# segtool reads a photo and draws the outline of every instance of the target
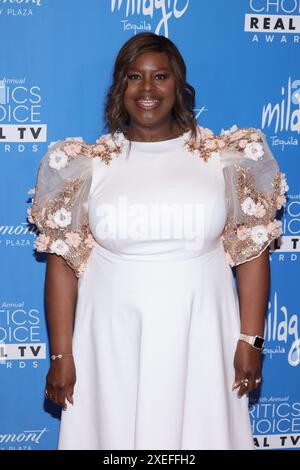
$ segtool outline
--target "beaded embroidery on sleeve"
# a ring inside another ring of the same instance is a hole
[[[44,252],[53,253],[63,257],[78,277],[85,271],[90,253],[95,243],[89,227],[87,210],[83,206],[83,202],[87,201],[92,175],[91,159],[98,157],[108,166],[112,158],[119,155],[122,147],[110,139],[109,134],[99,138],[93,146],[85,143],[82,138],[70,138],[50,144],[47,153],[40,163],[36,187],[29,192],[32,196],[32,207],[28,211],[28,221],[36,225],[40,233],[35,242],[35,248],[37,252]],[[50,180],[55,186],[54,190],[45,189]],[[82,169],[86,170],[84,175],[80,174]]]
[[[284,206],[286,202],[285,192],[289,189],[285,178],[285,174],[281,172],[268,146],[266,138],[260,129],[250,128],[237,129],[235,125],[230,131],[225,131],[222,136],[224,140],[228,161],[233,161],[223,169],[227,187],[227,200],[228,210],[226,224],[222,236],[224,246],[229,264],[234,266],[258,257],[269,245],[271,241],[279,237],[282,233],[282,222],[276,219],[276,212]]]

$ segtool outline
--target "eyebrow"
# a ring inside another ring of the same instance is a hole
[[[151,69],[154,71],[172,71],[172,69],[171,68],[167,68],[161,67],[163,68]],[[142,70],[137,68],[132,68],[134,67],[130,68],[129,67],[128,72],[131,71],[135,71],[139,72],[144,70]]]

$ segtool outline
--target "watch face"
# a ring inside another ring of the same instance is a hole
[[[254,347],[261,349],[263,348],[264,344],[264,339],[259,337],[256,337],[254,343]]]

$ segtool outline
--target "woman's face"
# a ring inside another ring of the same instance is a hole
[[[168,57],[165,53],[155,52],[149,52],[141,55],[132,63],[127,73],[128,84],[124,94],[124,105],[130,117],[130,124],[135,124],[141,127],[158,127],[164,125],[170,119],[172,110],[175,103],[175,94],[176,86],[174,74],[170,66]]]

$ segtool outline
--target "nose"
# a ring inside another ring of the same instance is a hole
[[[150,78],[143,78],[140,83],[141,83],[141,88],[146,91],[153,89],[155,85],[153,79],[149,77]]]

